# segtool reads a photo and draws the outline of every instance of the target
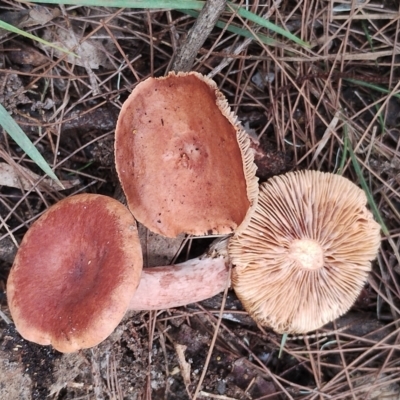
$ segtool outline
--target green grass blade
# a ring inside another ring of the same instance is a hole
[[[343,152],[340,163],[337,173],[339,175],[343,175],[343,171],[347,158],[348,149],[349,145],[349,141],[348,136],[346,130],[344,134],[343,147]]]
[[[370,47],[371,51],[373,52],[375,51],[374,46],[373,40],[369,31],[368,24],[363,20],[360,22],[362,23],[362,27],[364,31],[365,35]],[[375,59],[375,66],[379,68],[379,64],[378,59]]]
[[[29,38],[45,45],[48,46],[52,47],[60,51],[76,57],[80,57],[79,56],[68,50],[53,44],[38,37],[22,30],[16,27],[1,20],[0,21],[0,28],[1,28],[10,32],[18,34],[25,37]]]
[[[281,45],[278,41],[258,32],[256,35],[245,29],[240,28],[233,24],[228,25],[222,21],[217,21],[216,26],[221,29],[225,29],[230,32],[247,38],[257,38],[261,41],[267,45],[272,46],[283,45],[281,42]],[[195,18],[197,18],[200,12],[193,10],[179,10],[182,12]]]
[[[379,112],[378,117],[380,128],[381,132],[385,132],[385,123],[384,116],[382,112]],[[377,103],[375,106],[376,112],[378,112],[381,107],[381,103]]]
[[[393,91],[390,90],[377,85],[362,81],[354,79],[343,78],[347,81],[359,86],[361,86],[372,89],[381,93],[388,94],[389,94]],[[392,95],[397,98],[400,99],[400,94],[398,93],[393,93]]]
[[[381,215],[368,186],[365,180],[359,163],[349,142],[348,149],[353,166],[357,176],[360,182],[361,186],[366,194],[368,201],[375,218],[381,226],[383,233],[387,236],[389,236],[389,231]]]
[[[110,7],[160,9],[166,9],[185,10],[190,9],[195,10],[199,10],[203,8],[205,1],[195,0],[32,0],[31,3],[63,4],[85,6],[97,6]],[[227,10],[233,9],[240,16],[261,26],[277,33],[306,48],[310,48],[309,44],[303,41],[288,31],[241,7],[229,2]],[[254,36],[249,32],[251,34],[250,38]]]
[[[289,334],[285,333],[282,335],[279,351],[278,358],[280,359],[282,355],[284,348],[285,345],[288,337],[288,335]]]
[[[368,42],[372,52],[374,52],[373,40],[372,39],[371,35],[370,35],[368,27],[365,21],[362,21],[362,27],[364,31],[364,33]]]
[[[5,131],[9,134],[23,151],[51,178],[56,181],[58,185],[63,186],[49,166],[43,157],[20,127],[8,113],[4,107],[0,103],[0,124]]]
[[[235,10],[240,16],[249,20],[261,26],[277,33],[302,46],[306,48],[310,48],[310,45],[288,31],[276,25],[260,16],[257,15],[243,8],[229,2],[229,7]]]
[[[34,0],[29,3],[38,3],[74,5],[80,6],[103,7],[130,8],[165,9],[195,9],[199,10],[203,8],[205,1],[195,0]]]

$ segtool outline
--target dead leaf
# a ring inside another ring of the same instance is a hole
[[[96,76],[92,69],[97,69],[101,66],[108,68],[111,66],[106,53],[108,52],[113,53],[117,50],[113,43],[107,42],[107,48],[103,45],[102,41],[98,40],[89,39],[82,41],[83,32],[80,33],[81,29],[72,27],[68,28],[59,26],[54,29],[45,29],[42,39],[43,39],[63,49],[67,49],[73,53],[67,55],[62,51],[52,47],[50,51],[49,46],[40,44],[41,48],[50,54],[54,54],[57,58],[64,57],[67,62],[84,67],[88,75],[93,95],[101,93]],[[75,53],[78,57],[74,56]]]
[[[43,54],[32,46],[22,43],[22,41],[12,41],[12,49],[7,52],[8,57],[11,62],[18,64],[25,65],[38,66],[43,65],[50,61]]]
[[[42,48],[52,52],[57,58],[64,57],[70,63],[87,68],[97,69],[101,66],[107,67],[108,63],[108,60],[105,49],[100,40],[86,40],[81,43],[82,35],[73,29],[69,29],[62,27],[58,27],[55,29],[45,29],[42,39],[52,43],[60,47],[68,50],[78,55],[79,59],[71,55],[65,56],[65,53],[59,50],[42,45]]]
[[[34,183],[38,181],[41,177],[28,169],[19,165],[18,168],[15,168],[6,163],[0,163],[0,185],[17,188],[20,188],[27,191],[33,187]],[[69,189],[80,184],[80,179],[68,180],[64,180],[60,182],[64,185],[64,189],[60,188],[51,178],[46,178],[37,186],[41,187],[46,186],[47,189],[58,191],[62,190]]]
[[[45,24],[49,22],[53,19],[57,17],[61,14],[60,10],[57,8],[50,9],[46,7],[42,6],[36,6],[29,10],[29,17],[24,26],[44,25]]]
[[[11,73],[0,76],[0,102],[12,115],[12,111],[20,104],[27,104],[32,102],[25,94],[26,90],[25,89],[22,81],[18,74]]]

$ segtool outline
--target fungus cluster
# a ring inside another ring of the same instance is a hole
[[[273,178],[261,185],[257,207],[246,230],[231,238],[229,250],[234,267],[232,280],[235,291],[245,307],[255,320],[279,333],[305,333],[316,329],[344,314],[353,304],[366,281],[371,268],[371,261],[375,259],[380,245],[380,227],[366,207],[367,200],[364,192],[346,178],[338,175],[313,171],[300,171]]]
[[[49,209],[30,229],[24,238],[10,273],[7,292],[10,309],[18,330],[24,338],[42,344],[51,344],[59,351],[67,352],[93,346],[109,335],[119,322],[127,309],[156,309],[180,306],[213,296],[225,288],[229,279],[226,259],[222,254],[210,259],[204,258],[177,265],[142,270],[142,256],[136,229],[136,222],[130,211],[116,201],[103,196],[79,195],[62,201]],[[150,229],[166,236],[174,236],[181,232],[196,234],[232,232],[247,219],[256,202],[258,188],[249,140],[231,112],[225,98],[218,90],[214,82],[197,73],[177,74],[171,73],[165,78],[149,79],[139,84],[122,108],[116,130],[116,167],[132,213]],[[30,272],[39,270],[32,279]],[[227,196],[228,188],[234,197]],[[55,300],[61,293],[62,301]]]
[[[129,210],[117,201],[102,195],[81,194],[63,200],[49,209],[33,224],[22,241],[7,282],[7,293],[10,310],[17,328],[23,337],[40,344],[51,344],[59,351],[70,352],[96,345],[110,334],[128,309],[147,310],[175,307],[206,299],[222,291],[230,280],[228,264],[233,263],[232,286],[250,314],[256,321],[281,333],[304,333],[318,328],[347,311],[353,303],[366,280],[380,243],[380,229],[367,209],[365,193],[348,180],[340,176],[312,171],[297,172],[275,177],[258,187],[249,141],[214,82],[194,72],[168,75],[164,78],[150,78],[138,85],[123,106],[117,123],[115,151],[116,168],[128,202]],[[135,217],[152,231],[172,237],[182,232],[198,235],[206,233],[235,234],[217,245],[216,255],[201,257],[182,264],[142,269],[142,258]]]

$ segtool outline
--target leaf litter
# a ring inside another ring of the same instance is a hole
[[[312,3],[301,1],[254,3],[251,10],[268,18],[313,44],[312,52],[296,48],[296,55],[280,47],[268,47],[254,35],[250,41],[217,28],[212,31],[197,55],[193,69],[213,76],[246,128],[252,130],[261,179],[292,169],[311,168],[334,172],[342,165],[343,174],[358,184],[359,179],[345,150],[345,129],[354,153],[389,231],[389,237],[398,247],[400,238],[399,187],[399,128],[396,84],[399,80],[396,50],[399,27],[394,17],[399,11],[396,1],[385,0],[378,9],[368,2],[357,2],[357,7],[334,8],[352,2],[328,2],[320,0]],[[5,294],[5,283],[15,249],[29,225],[49,206],[64,197],[82,191],[107,194],[123,201],[113,165],[113,125],[119,109],[135,84],[151,74],[158,76],[165,74],[193,19],[177,11],[115,9],[111,8],[43,6],[43,14],[53,17],[24,27],[40,37],[47,37],[80,54],[81,58],[73,58],[8,34],[2,36],[0,61],[0,95],[2,103],[21,125],[63,182],[76,182],[64,191],[57,191],[46,185],[34,187],[2,184],[0,195],[0,256],[0,304],[2,313],[9,317]],[[234,293],[229,291],[206,373],[196,398],[241,399],[399,399],[399,259],[384,236],[380,254],[368,283],[350,313],[309,336],[289,338],[279,359],[281,336],[254,324],[243,310]],[[19,399],[192,399],[200,380],[217,323],[222,299],[222,294],[201,304],[157,312],[129,313],[111,337],[96,348],[71,355],[63,355],[25,341],[2,319],[0,323],[0,398]],[[148,255],[158,254],[165,263],[176,257],[180,260],[201,254],[213,239],[183,238],[172,244],[144,233]],[[41,173],[6,136],[1,135],[0,146],[9,158],[1,156],[9,178],[17,172],[11,161],[18,164],[17,181],[26,173],[35,178]],[[0,5],[0,20],[7,13],[11,13],[17,26],[35,9],[14,1]],[[233,21],[244,29],[252,29],[252,25],[236,16]],[[232,14],[223,13],[219,19],[227,24]],[[20,45],[27,57],[14,58]],[[352,84],[352,79],[367,83],[370,87]]]

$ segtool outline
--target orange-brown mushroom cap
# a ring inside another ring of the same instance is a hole
[[[122,107],[116,127],[115,155],[117,172],[129,206],[136,219],[155,232],[171,238],[183,232],[196,235],[215,233],[231,233],[247,221],[251,208],[255,205],[258,192],[257,180],[249,140],[232,113],[224,96],[218,90],[215,82],[195,72],[173,74],[160,78],[150,78],[138,84]]]
[[[135,221],[129,210],[116,200],[105,196],[92,194],[81,194],[62,200],[50,208],[33,224],[24,237],[13,264],[7,283],[7,294],[10,311],[18,331],[25,339],[44,345],[50,345],[62,352],[71,352],[94,346],[106,338],[116,327],[127,310],[130,300],[139,283],[142,267],[142,255]]]
[[[375,259],[380,245],[380,227],[366,207],[366,197],[363,191],[347,179],[338,175],[313,171],[302,171],[275,177],[261,185],[257,208],[245,230],[230,240],[229,249],[234,267],[232,281],[235,291],[249,313],[259,323],[270,327],[279,333],[304,333],[317,329],[345,313],[353,304],[366,281],[371,268],[371,261]]]

